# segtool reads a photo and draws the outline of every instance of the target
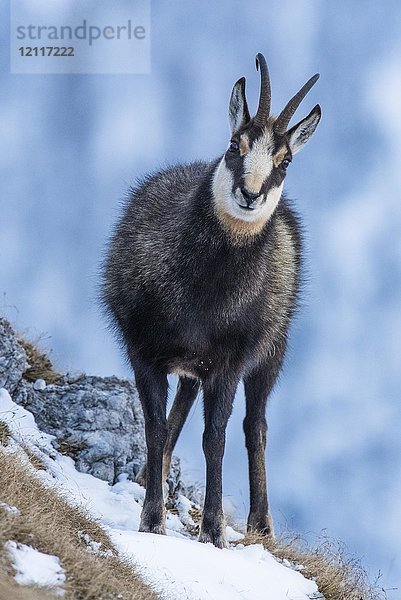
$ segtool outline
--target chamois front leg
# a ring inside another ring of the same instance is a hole
[[[147,450],[146,491],[139,531],[146,532],[165,534],[165,511],[162,484],[162,475],[163,453],[167,437],[166,405],[167,397],[167,375],[153,366],[145,364],[141,361],[134,359],[133,364],[137,389],[144,413]]]
[[[267,399],[276,379],[281,362],[277,360],[277,364],[266,364],[256,369],[248,376],[244,378],[244,384],[246,400],[246,415],[243,424],[246,446],[248,454],[250,498],[250,510],[247,525],[248,531],[256,531],[274,537],[273,523],[268,504],[265,456],[267,425],[265,414]]]
[[[223,379],[218,379],[204,384],[204,404],[205,426],[203,437],[203,446],[206,462],[206,490],[201,528],[199,541],[206,543],[210,542],[220,549],[228,546],[225,533],[225,522],[222,504],[222,464],[225,446],[226,426],[232,410],[233,400],[238,382],[228,383]]]
[[[198,393],[200,385],[200,380],[185,377],[180,377],[175,398],[167,419],[167,438],[164,450],[163,459],[163,481],[165,481],[169,475],[172,455],[175,446],[184,424],[188,416],[189,412]],[[146,477],[147,467],[145,463],[135,480],[146,488]]]

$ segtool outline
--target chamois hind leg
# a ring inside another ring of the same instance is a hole
[[[145,364],[136,358],[131,360],[135,373],[135,380],[144,415],[147,452],[146,492],[140,522],[139,531],[165,534],[165,511],[162,484],[162,475],[163,453],[167,435],[166,405],[167,399],[167,374],[150,364]]]
[[[169,413],[167,423],[168,428],[167,439],[165,446],[163,458],[163,480],[166,480],[169,474],[172,454],[179,436],[200,388],[200,381],[189,377],[180,377],[175,398]]]
[[[203,437],[203,446],[206,462],[206,490],[201,528],[199,541],[207,543],[211,542],[218,548],[228,547],[225,533],[225,522],[222,504],[222,464],[225,446],[226,426],[232,410],[233,401],[238,381],[231,382],[222,377],[210,382],[205,382],[203,386],[205,426]]]
[[[265,414],[267,398],[276,380],[282,360],[277,360],[260,366],[244,378],[244,383],[246,402],[246,414],[243,424],[246,446],[248,454],[250,498],[250,510],[247,523],[247,531],[256,531],[274,537],[273,524],[268,502],[265,460],[265,456],[267,425]]]
[[[164,450],[163,459],[163,481],[166,480],[169,474],[172,455],[175,446],[191,408],[199,390],[200,384],[199,380],[186,377],[180,377],[175,398],[167,419],[167,438]],[[145,464],[137,476],[136,481],[141,485],[146,486],[146,474],[147,468]]]

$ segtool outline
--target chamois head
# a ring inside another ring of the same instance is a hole
[[[309,114],[296,125],[287,130],[289,122],[304,97],[319,78],[318,74],[314,75],[287,104],[277,118],[270,116],[271,90],[268,70],[265,58],[259,53],[256,57],[256,67],[261,73],[261,85],[258,109],[254,117],[250,118],[245,92],[245,77],[240,78],[233,87],[229,107],[229,118],[231,130],[231,142],[216,171],[213,182],[213,189],[216,211],[221,220],[237,233],[251,234],[260,230],[273,213],[280,199],[286,171],[292,160],[293,155],[299,152],[313,134],[320,120],[321,114],[320,106],[316,105]]]

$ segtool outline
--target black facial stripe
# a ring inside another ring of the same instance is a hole
[[[273,188],[278,188],[281,184],[285,176],[285,174],[280,167],[273,167],[273,170],[263,184],[262,188],[261,193],[265,195]]]
[[[227,167],[231,172],[233,177],[233,181],[232,192],[234,193],[237,188],[243,187],[244,162],[244,156],[240,156],[239,152],[237,153],[232,153],[228,151],[225,155],[225,162]]]
[[[273,154],[275,154],[285,146],[287,150],[287,152],[284,157],[285,158],[287,157],[292,158],[292,153],[286,136],[279,136],[275,135],[274,138],[274,147]]]

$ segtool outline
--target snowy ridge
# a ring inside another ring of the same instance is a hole
[[[201,544],[190,534],[186,525],[191,524],[190,508],[192,504],[184,497],[180,497],[178,505],[178,515],[167,513],[167,536],[138,533],[139,521],[145,490],[122,474],[117,483],[113,486],[88,474],[77,472],[73,460],[55,451],[51,444],[52,436],[40,432],[31,413],[13,402],[7,391],[2,389],[0,393],[0,420],[6,423],[11,431],[13,440],[0,451],[22,453],[19,444],[23,443],[47,465],[47,471],[41,471],[36,474],[48,485],[55,487],[73,504],[85,507],[91,515],[100,521],[121,555],[138,565],[144,579],[155,586],[161,598],[172,600],[310,600],[314,598],[322,598],[314,582],[303,577],[300,572],[280,563],[260,545],[247,546],[235,545],[226,550],[219,550],[209,544]],[[24,571],[24,561],[19,561],[18,576],[22,582],[28,578],[30,573]],[[240,539],[241,535],[228,527],[228,540]],[[60,570],[57,557],[49,557],[57,574]],[[57,590],[62,591],[62,575],[57,580]],[[90,551],[97,551],[89,539],[88,546]]]

